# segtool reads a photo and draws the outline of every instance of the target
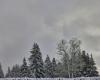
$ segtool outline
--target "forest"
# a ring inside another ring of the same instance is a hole
[[[60,78],[58,77],[63,78],[68,78],[85,77],[95,77],[99,76],[99,74],[97,70],[96,64],[92,54],[87,53],[86,50],[82,50],[81,48],[81,44],[82,42],[76,38],[72,38],[71,40],[67,41],[68,40],[63,40],[59,41],[58,45],[57,46],[57,52],[56,54],[60,56],[60,60],[57,61],[56,58],[51,59],[48,54],[45,60],[43,60],[41,51],[39,45],[36,43],[34,43],[32,48],[30,52],[30,57],[28,59],[28,63],[27,61],[25,57],[24,57],[22,62],[24,63],[20,65],[19,64],[15,64],[11,67],[13,68],[8,67],[8,70],[5,75],[2,69],[2,65],[0,63],[0,78],[26,78],[24,77],[31,78]]]

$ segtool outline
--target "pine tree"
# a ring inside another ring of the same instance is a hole
[[[52,60],[52,65],[53,77],[57,77],[56,73],[57,67],[56,61],[54,57]]]
[[[30,71],[28,66],[27,65],[26,59],[24,57],[23,62],[23,63],[20,70],[21,76],[22,77],[30,77]]]
[[[31,53],[31,55],[29,59],[31,72],[32,76],[38,78],[44,77],[44,68],[43,64],[42,55],[40,51],[40,49],[37,43],[34,43],[32,50],[30,51]]]
[[[1,64],[0,65],[0,78],[4,78],[4,75]]]
[[[45,62],[45,77],[49,78],[53,77],[52,64],[48,55],[47,56]]]
[[[11,78],[11,71],[9,66],[8,69],[8,70],[5,77],[7,78]]]

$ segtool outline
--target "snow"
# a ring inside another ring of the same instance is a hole
[[[0,80],[100,80],[100,77],[82,77],[80,78],[0,78]]]

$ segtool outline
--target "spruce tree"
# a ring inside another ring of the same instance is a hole
[[[1,64],[0,65],[0,78],[4,78],[4,75]]]
[[[86,77],[89,77],[91,72],[91,68],[90,57],[88,53],[87,54],[86,58],[87,56],[87,73]]]
[[[48,55],[47,56],[45,62],[45,77],[49,78],[53,77],[52,64],[52,63]]]
[[[96,64],[93,58],[92,54],[91,53],[90,60],[90,69],[91,67],[90,71],[90,75],[88,76],[93,77],[99,76],[98,73],[96,65],[95,67]]]
[[[5,77],[7,78],[11,78],[11,71],[9,66],[8,69],[8,70]]]
[[[16,78],[20,77],[20,66],[17,64],[13,66],[11,72],[11,74],[10,74],[12,78]]]
[[[23,62],[23,63],[20,70],[21,77],[30,77],[30,71],[28,66],[27,65],[26,59],[24,57]]]
[[[44,77],[44,68],[43,64],[42,55],[40,51],[40,49],[37,43],[34,43],[32,50],[30,51],[31,55],[29,59],[31,72],[32,77],[40,78]]]
[[[83,68],[81,72],[81,76],[84,76],[84,78],[87,74],[87,59],[86,52],[84,51],[82,51],[82,55],[81,55],[84,63]]]
[[[84,62],[84,65],[82,71],[81,70],[82,76],[87,77],[93,77],[98,76],[98,71],[95,69],[97,69],[95,65],[95,64],[94,60],[92,56],[93,55],[89,56],[88,52],[87,55],[85,51],[82,51],[82,58]]]
[[[57,69],[57,66],[55,58],[53,58],[52,61],[52,65],[53,77],[57,77],[56,73]]]
[[[90,65],[89,58],[89,54],[87,52],[87,55],[85,51],[82,51],[82,58],[84,62],[83,68],[81,72],[82,76],[87,77],[89,77],[90,73],[90,68],[91,70]]]

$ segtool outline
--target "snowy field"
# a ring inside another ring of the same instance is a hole
[[[0,78],[0,80],[100,80],[100,77],[91,77],[93,78],[88,77],[86,78]]]

